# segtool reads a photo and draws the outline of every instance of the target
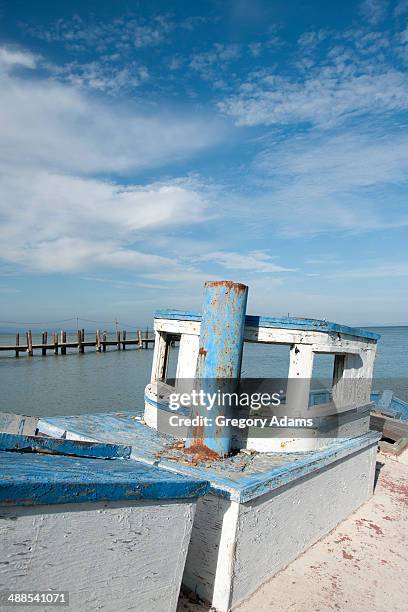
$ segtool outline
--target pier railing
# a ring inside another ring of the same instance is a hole
[[[152,330],[138,330],[135,332],[128,332],[125,330],[113,332],[102,331],[98,329],[94,332],[87,332],[86,334],[84,329],[80,329],[75,332],[67,332],[62,330],[58,333],[45,331],[37,335],[38,340],[34,338],[31,329],[21,335],[18,331],[15,337],[15,344],[4,345],[0,344],[0,351],[14,353],[15,357],[19,357],[21,353],[25,353],[29,356],[36,354],[47,355],[47,351],[57,355],[67,355],[67,349],[75,349],[80,353],[84,353],[86,347],[93,347],[98,352],[106,352],[108,347],[112,347],[118,350],[126,350],[127,347],[133,347],[137,349],[147,349],[154,346],[154,335]]]

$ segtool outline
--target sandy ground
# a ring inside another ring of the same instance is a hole
[[[318,542],[285,569],[281,571],[256,591],[249,599],[233,610],[237,612],[324,612],[331,610],[346,612],[401,612],[408,609],[407,591],[408,581],[408,467],[378,455],[380,469],[374,496],[327,536]],[[208,606],[194,603],[182,595],[179,602],[178,612],[201,612],[209,610]]]

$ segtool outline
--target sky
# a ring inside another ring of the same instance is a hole
[[[56,322],[77,316],[92,320],[129,322],[136,326],[149,323],[155,308],[200,309],[203,282],[213,279],[229,279],[248,284],[250,314],[306,316],[359,325],[408,324],[408,129],[408,0],[343,1],[215,0],[159,2],[91,1],[0,1],[0,322]]]

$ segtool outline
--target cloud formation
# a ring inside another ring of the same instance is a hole
[[[218,106],[221,111],[234,118],[238,125],[247,126],[264,125],[271,126],[301,124],[322,128],[330,128],[361,116],[373,115],[380,116],[386,113],[404,111],[408,109],[408,77],[406,71],[398,64],[405,51],[405,44],[402,32],[392,39],[385,31],[381,33],[364,30],[347,30],[338,34],[320,30],[303,33],[299,40],[300,54],[295,64],[296,71],[286,75],[275,68],[253,71],[241,84],[238,91],[219,101]],[[318,46],[324,57],[317,60],[316,54]]]
[[[3,261],[36,271],[61,271],[70,272],[101,267],[138,270],[161,268],[178,268],[172,259],[146,252],[135,246],[144,231],[159,232],[163,229],[202,221],[207,205],[195,181],[188,179],[170,179],[166,182],[141,184],[119,177],[181,159],[215,143],[221,133],[205,119],[137,113],[135,108],[106,105],[89,97],[72,86],[62,85],[35,75],[30,79],[21,70],[33,72],[41,60],[29,52],[3,47],[0,51],[0,121],[3,127],[0,160],[1,195],[0,204],[2,223],[0,231]],[[105,174],[118,176],[119,180],[101,178]]]
[[[253,167],[262,178],[266,195],[259,195],[258,205],[261,211],[261,218],[269,217],[279,224],[280,230],[287,235],[316,234],[323,232],[345,232],[362,233],[375,230],[408,226],[408,213],[397,190],[392,201],[388,198],[386,189],[406,183],[408,174],[408,138],[405,133],[383,134],[378,128],[359,133],[354,130],[327,135],[319,133],[288,139],[259,155]]]

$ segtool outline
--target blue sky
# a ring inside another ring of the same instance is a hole
[[[202,282],[225,277],[250,284],[249,311],[255,314],[312,316],[353,324],[408,323],[407,185],[408,181],[408,0],[329,3],[317,1],[289,2],[252,0],[184,2],[43,2],[0,2],[0,196],[1,234],[0,275],[1,321],[51,321],[73,317],[147,323],[155,307],[200,308]]]

